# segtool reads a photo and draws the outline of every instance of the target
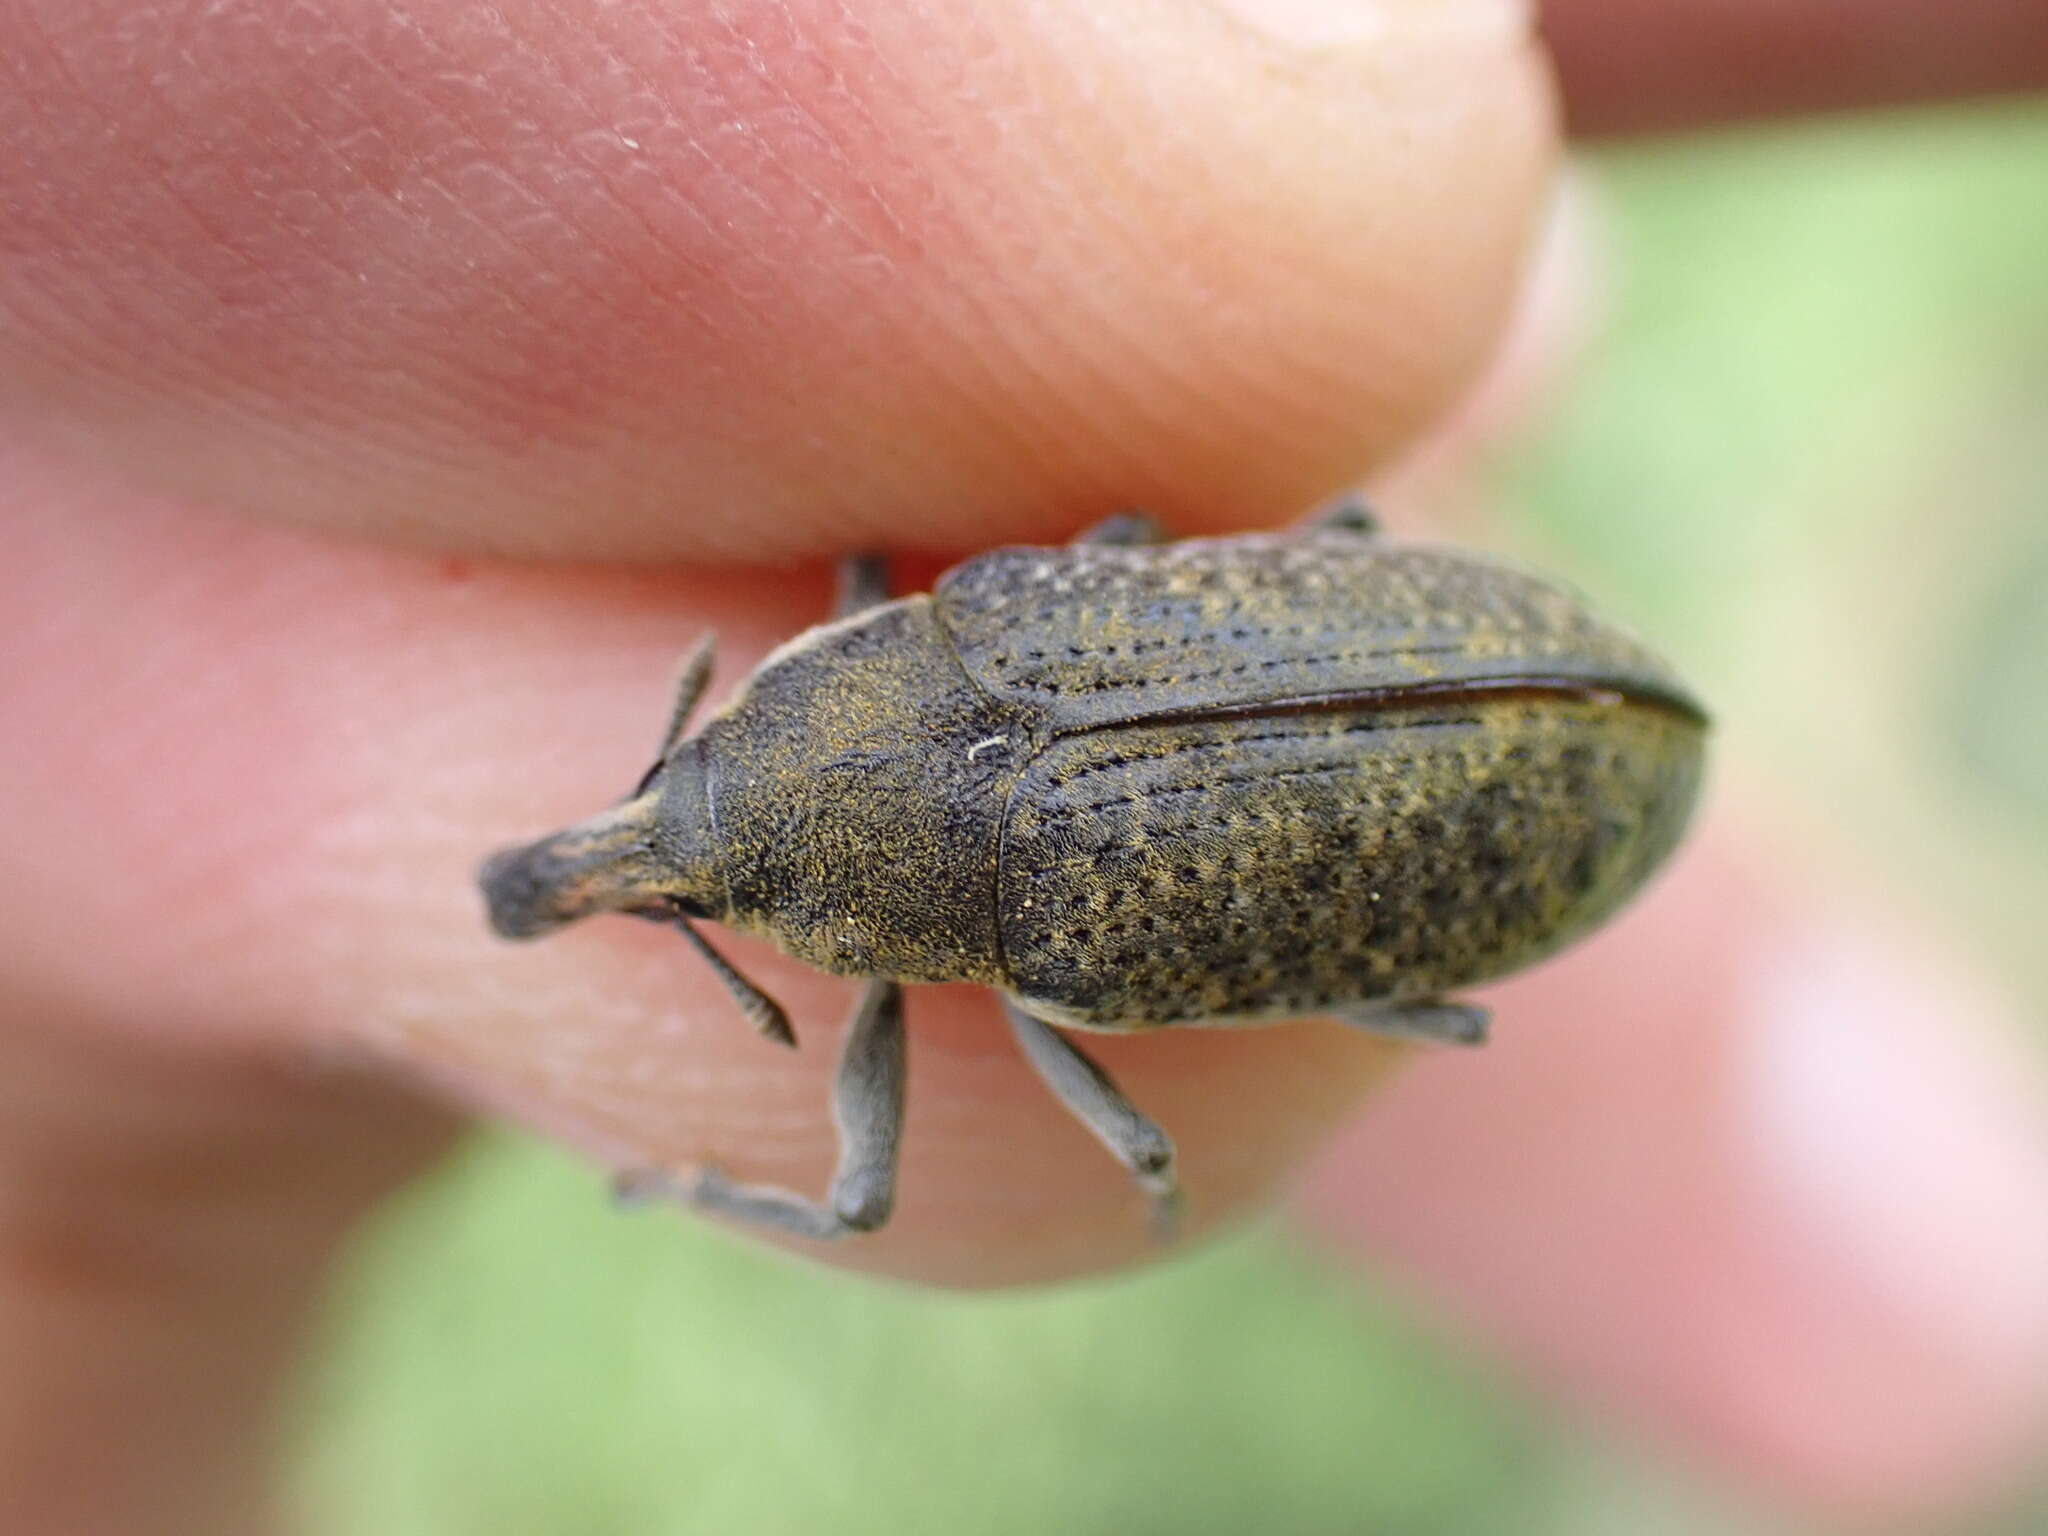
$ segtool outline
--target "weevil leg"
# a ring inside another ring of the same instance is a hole
[[[1426,1042],[1464,1046],[1482,1046],[1488,1038],[1490,1018],[1488,1011],[1475,1006],[1437,1000],[1430,1000],[1336,1014],[1340,1022],[1365,1031]]]
[[[1317,508],[1306,520],[1308,527],[1318,530],[1349,533],[1364,538],[1377,538],[1383,531],[1378,516],[1364,496],[1355,492],[1344,494]]]
[[[1023,1054],[1058,1099],[1132,1173],[1140,1187],[1152,1197],[1154,1234],[1161,1243],[1177,1237],[1182,1207],[1174,1145],[1168,1133],[1129,1102],[1107,1073],[1058,1031],[1005,998],[1004,1006]]]
[[[1170,535],[1152,514],[1133,509],[1114,514],[1086,529],[1074,538],[1073,544],[1083,546],[1133,547],[1155,545],[1170,542]]]
[[[896,982],[876,981],[868,985],[848,1027],[835,1079],[833,1106],[839,1141],[837,1164],[824,1204],[782,1189],[734,1182],[714,1168],[706,1168],[690,1181],[659,1172],[623,1175],[616,1186],[620,1198],[637,1203],[654,1196],[670,1196],[712,1213],[813,1239],[832,1239],[873,1231],[885,1224],[893,1208],[905,1096],[906,1056],[901,987]]]
[[[889,565],[887,557],[875,553],[844,556],[839,565],[833,612],[835,618],[849,617],[890,600]]]

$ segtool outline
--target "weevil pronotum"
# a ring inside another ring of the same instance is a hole
[[[706,958],[757,1030],[794,1044],[783,1010],[720,957],[695,925],[706,919],[759,935],[822,970],[869,979],[843,1047],[834,1096],[842,1150],[825,1202],[730,1181],[714,1169],[644,1181],[707,1209],[817,1238],[875,1230],[892,1211],[906,1069],[901,984],[966,980],[999,989],[1023,1056],[1151,1195],[1163,1230],[1178,1209],[1173,1143],[1065,1033],[1244,1024],[1315,1014],[1398,1035],[1470,1045],[1484,1039],[1486,1014],[1448,995],[1539,960],[1612,915],[1676,844],[1701,773],[1705,715],[1661,662],[1553,583],[1472,554],[1386,542],[1355,502],[1295,532],[1170,542],[1142,515],[1122,514],[1067,548],[999,548],[949,570],[929,593],[890,599],[879,560],[850,563],[836,620],[800,635],[767,658],[719,714],[688,730],[712,666],[708,642],[687,663],[655,763],[623,805],[488,863],[480,876],[496,931],[520,939],[608,910],[674,924]]]

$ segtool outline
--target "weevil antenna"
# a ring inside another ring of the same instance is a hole
[[[629,799],[636,798],[650,787],[655,777],[664,768],[684,734],[696,706],[700,701],[713,673],[716,641],[716,631],[707,631],[681,664],[674,689],[674,701],[653,763],[642,777]]]
[[[751,1025],[761,1034],[774,1042],[794,1048],[797,1042],[785,1011],[727,961],[703,936],[687,916],[679,910],[671,909],[668,918],[689,940],[709,964],[730,993]]]

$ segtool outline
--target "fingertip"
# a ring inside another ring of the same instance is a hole
[[[45,811],[8,825],[8,862],[21,876],[0,897],[26,986],[87,999],[105,1029],[181,1044],[366,1055],[470,1108],[497,1114],[574,1146],[612,1169],[686,1172],[705,1165],[821,1198],[835,1160],[831,1078],[855,989],[734,932],[712,929],[719,951],[788,1013],[801,1046],[782,1050],[750,1029],[730,994],[674,931],[600,916],[522,945],[493,936],[473,886],[478,855],[584,816],[632,782],[667,701],[674,656],[708,622],[728,637],[720,692],[827,598],[825,571],[787,579],[445,564],[173,512],[98,507],[90,517],[54,503],[39,516],[23,504],[12,581],[39,590],[66,568],[85,572],[58,631],[9,647],[25,664],[0,680],[0,708],[40,746],[34,760],[0,753],[0,790]],[[1099,1271],[1152,1258],[1147,1195],[1053,1099],[1019,1056],[990,995],[976,988],[916,988],[909,997],[910,1087],[900,1204],[884,1232],[831,1246],[823,1260],[933,1284],[992,1287]],[[1196,1234],[1258,1208],[1396,1059],[1396,1048],[1327,1024],[1086,1039],[1086,1047],[1176,1139]],[[104,710],[85,730],[74,701],[89,694]]]

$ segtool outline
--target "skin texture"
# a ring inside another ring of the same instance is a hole
[[[1546,80],[1515,14],[1447,30],[1422,6],[1358,7],[1356,27],[1310,38],[1205,3],[954,7],[354,6],[0,2],[0,587],[1,833],[0,1248],[0,1504],[27,1530],[225,1536],[263,1526],[265,1428],[331,1252],[368,1204],[428,1159],[447,1127],[415,1085],[619,1160],[749,1146],[761,1176],[814,1189],[829,1166],[830,1025],[799,1056],[765,1050],[665,933],[614,924],[508,956],[484,934],[466,889],[478,853],[616,793],[682,643],[715,626],[733,677],[826,606],[825,557],[872,543],[955,553],[1001,538],[1059,539],[1109,506],[1150,503],[1187,531],[1278,520],[1386,460],[1456,396],[1501,323],[1554,153]],[[1847,970],[1935,1000],[1919,1014],[1858,1007],[1918,1068],[1869,1090],[1873,1125],[1935,1126],[1971,1201],[1915,1200],[1907,1161],[1852,1205],[1845,1177],[1791,1177],[1736,1115],[1746,977],[1844,946],[1803,926],[1754,851],[1683,869],[1552,994],[1521,993],[1527,1042],[1477,1091],[1417,1071],[1374,1124],[1442,1137],[1426,1197],[1372,1175],[1406,1163],[1375,1143],[1319,1185],[1319,1223],[1475,1321],[1535,1371],[1719,1454],[1733,1475],[1837,1511],[1908,1519],[1984,1495],[2015,1465],[2038,1410],[2037,1123],[2023,1073],[1961,1026],[1966,989],[1892,944]],[[1127,1188],[1020,1064],[984,994],[938,990],[917,999],[918,1100],[898,1220],[867,1260],[931,1283],[1010,1284],[1118,1265],[1141,1250]],[[1225,1213],[1266,1197],[1398,1055],[1333,1026],[1105,1043],[1103,1059],[1179,1136],[1198,1208]],[[1911,38],[1895,86],[1925,95],[1976,87],[1955,39],[1997,44],[1991,6],[1873,4]],[[1724,52],[1689,57],[1665,6],[1632,19],[1731,111],[1869,97],[1868,77],[1831,62],[1758,98]],[[1596,67],[1603,29],[1557,28],[1580,121],[1643,121],[1655,76]],[[737,940],[733,955],[807,1020],[845,1017],[847,989]],[[1903,1282],[1899,1212],[1925,1212],[1974,1262]],[[1652,1032],[1626,1007],[1677,973],[1699,984]],[[793,575],[714,567],[738,554],[818,557]],[[1514,1125],[1530,1138],[1491,1160],[1468,1128]],[[1602,1138],[1627,1130],[1658,1159],[1622,1164]],[[2039,83],[2039,49],[2003,53]]]
[[[1548,156],[1548,93],[1530,40],[1512,26],[1448,52],[1427,36],[1325,60],[1244,46],[1228,18],[1155,2],[1108,22],[1064,3],[1006,22],[967,8],[749,4],[707,15],[640,0],[570,13],[531,0],[490,11],[453,4],[423,28],[376,7],[313,5],[282,27],[253,5],[180,26],[178,6],[144,13],[105,45],[119,5],[64,12],[20,8],[0,93],[0,138],[18,159],[0,308],[16,315],[0,406],[160,491],[401,539],[563,557],[772,559],[877,545],[962,549],[1043,533],[1047,510],[1076,519],[1122,503],[1173,506],[1186,530],[1284,518],[1408,436],[1467,378],[1496,325]],[[78,135],[78,123],[166,71],[112,135]],[[251,159],[222,160],[224,133]]]

